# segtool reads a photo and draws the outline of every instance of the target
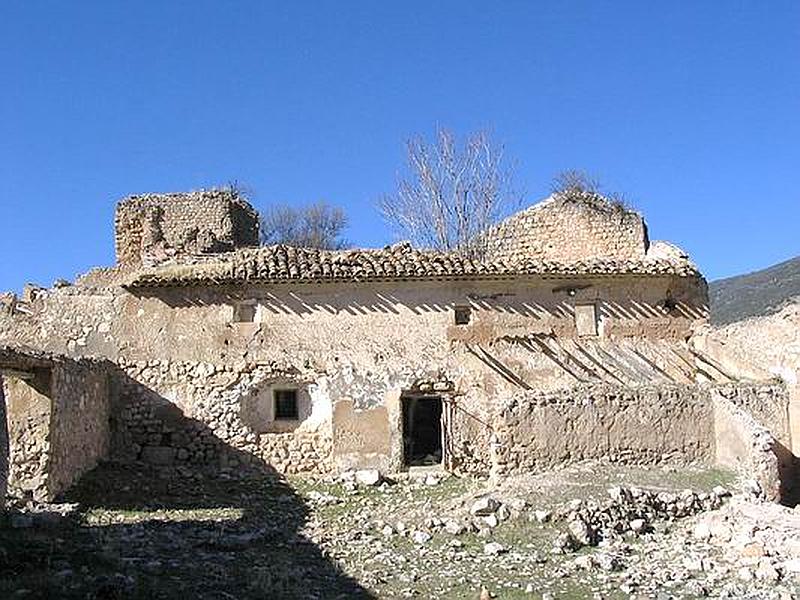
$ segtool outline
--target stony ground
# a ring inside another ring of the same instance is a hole
[[[171,599],[178,597],[220,599],[259,598],[691,598],[702,597],[795,598],[800,580],[800,514],[786,508],[760,503],[752,493],[727,494],[741,487],[729,473],[704,470],[633,469],[594,463],[508,481],[497,487],[478,481],[425,473],[372,487],[350,479],[322,482],[299,479],[282,480],[269,473],[249,473],[247,478],[106,464],[89,475],[58,506],[11,512],[0,527],[0,598]]]

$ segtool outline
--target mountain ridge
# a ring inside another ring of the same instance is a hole
[[[760,270],[749,273],[716,280],[709,283],[710,319],[712,325],[722,326],[749,318],[773,314],[794,300],[800,301],[800,255]]]

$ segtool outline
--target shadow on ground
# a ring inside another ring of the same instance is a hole
[[[216,599],[371,598],[375,596],[341,571],[302,531],[310,513],[302,498],[267,465],[242,467],[235,475],[194,470],[108,463],[89,473],[61,500],[79,504],[78,510],[64,520],[38,519],[32,527],[20,528],[0,527],[0,598],[162,599],[191,598]]]

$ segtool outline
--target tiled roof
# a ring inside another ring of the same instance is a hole
[[[128,288],[141,287],[233,284],[240,283],[311,282],[352,282],[417,279],[475,279],[512,278],[518,276],[547,276],[558,277],[606,275],[674,275],[684,277],[700,276],[691,261],[659,258],[645,258],[641,260],[625,260],[600,258],[569,262],[542,260],[525,260],[512,263],[502,261],[484,262],[469,259],[455,254],[416,250],[404,243],[380,249],[326,251],[308,248],[295,248],[281,245],[239,250],[223,254],[177,258],[167,263],[137,271],[125,284]]]

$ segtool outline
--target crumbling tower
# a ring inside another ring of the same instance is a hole
[[[116,260],[118,265],[135,266],[158,263],[176,255],[221,253],[244,247],[257,246],[259,242],[259,220],[257,211],[233,189],[215,189],[182,193],[133,195],[121,200],[116,208],[115,227]]]

